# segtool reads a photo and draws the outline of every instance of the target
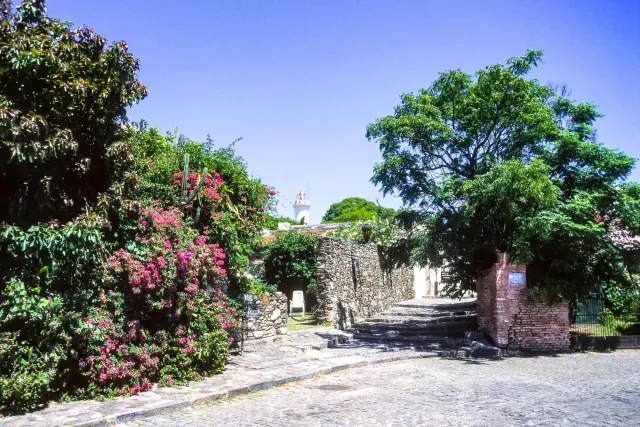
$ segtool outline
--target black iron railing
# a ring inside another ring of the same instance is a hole
[[[573,335],[592,336],[609,336],[632,335],[640,335],[640,313],[635,313],[634,310],[621,315],[615,315],[607,308],[605,298],[598,296],[594,296],[580,301],[576,302],[571,305],[571,332]]]

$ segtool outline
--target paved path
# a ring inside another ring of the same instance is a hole
[[[312,378],[316,375],[331,372],[353,366],[359,366],[409,358],[437,356],[432,347],[427,346],[417,349],[409,345],[386,343],[351,342],[336,348],[327,348],[329,338],[345,336],[341,331],[323,329],[316,331],[302,332],[267,340],[256,341],[246,344],[244,355],[231,357],[224,373],[194,383],[187,387],[159,388],[130,397],[101,401],[78,401],[67,403],[52,404],[42,410],[23,415],[0,418],[0,427],[26,427],[80,426],[87,427],[108,426],[137,417],[152,415],[245,393],[251,390],[261,390],[279,384]]]
[[[640,426],[640,352],[618,352],[611,354],[578,354],[529,358],[511,358],[495,361],[428,359],[392,363],[354,369],[213,404],[195,407],[128,423],[122,426],[270,426],[295,426],[338,425],[361,426],[394,425],[503,426],[538,425],[553,426],[564,425],[587,426]]]

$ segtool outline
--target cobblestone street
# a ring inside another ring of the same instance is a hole
[[[496,361],[428,359],[392,363],[354,369],[205,406],[201,406],[122,424],[128,426],[239,426],[396,425],[504,426],[513,425],[577,425],[601,426],[605,425],[640,426],[640,352],[618,352],[610,354],[581,354],[527,358],[512,358]]]

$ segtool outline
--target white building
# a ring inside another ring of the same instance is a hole
[[[306,193],[300,190],[297,194],[296,200],[293,205],[294,209],[294,217],[296,221],[303,225],[309,225],[311,221],[310,212],[310,208],[311,206]]]

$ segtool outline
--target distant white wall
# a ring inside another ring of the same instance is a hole
[[[416,266],[415,265],[413,269],[414,275],[414,279],[415,299],[421,299],[423,297],[428,295],[427,283],[427,279],[428,273],[427,269]]]

